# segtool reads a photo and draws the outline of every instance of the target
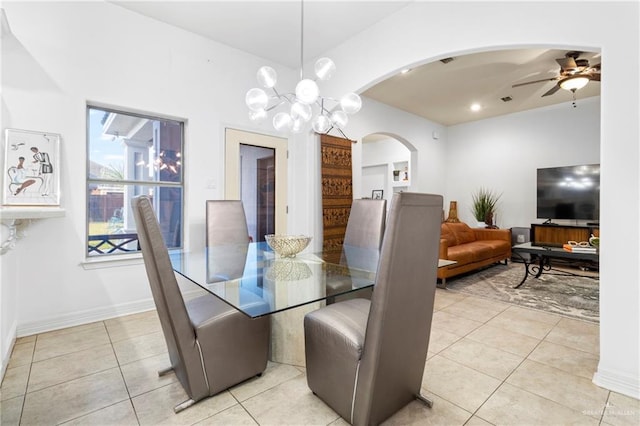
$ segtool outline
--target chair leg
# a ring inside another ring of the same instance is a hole
[[[434,407],[433,406],[433,401],[425,397],[420,394],[417,394],[416,397],[417,400],[423,403],[430,408]]]
[[[158,372],[158,376],[161,377],[173,371],[173,367],[171,366],[169,367],[167,367],[159,371]]]
[[[446,289],[446,278],[441,278],[443,279],[440,279],[441,283],[439,286],[436,282],[438,288]]]
[[[193,399],[189,399],[179,404],[174,407],[174,411],[176,414],[180,412],[194,404],[195,404],[195,401]]]

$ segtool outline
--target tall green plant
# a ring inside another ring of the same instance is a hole
[[[488,212],[495,213],[497,203],[501,196],[501,194],[497,194],[490,190],[480,187],[472,196],[472,211],[476,219],[480,222],[484,222]]]

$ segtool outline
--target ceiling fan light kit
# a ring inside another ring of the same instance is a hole
[[[590,80],[588,77],[580,75],[574,75],[567,78],[559,82],[560,88],[569,91],[575,91],[585,87]]]

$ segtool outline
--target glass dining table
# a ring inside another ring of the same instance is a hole
[[[203,248],[198,251],[173,250],[169,253],[174,271],[191,283],[196,284],[198,288],[212,294],[252,318],[270,315],[272,327],[271,360],[275,361],[304,366],[304,347],[303,318],[306,313],[325,306],[327,299],[364,290],[373,286],[379,258],[379,251],[346,246],[339,252],[301,253],[294,257],[281,257],[271,250],[265,242],[260,242]]]
[[[332,297],[357,291],[373,286],[379,255],[379,251],[346,246],[340,253],[301,253],[294,257],[281,257],[271,250],[265,242],[222,246],[208,247],[200,251],[170,251],[170,257],[174,271],[252,318],[273,314]]]

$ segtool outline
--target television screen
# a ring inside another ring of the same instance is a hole
[[[599,221],[600,179],[600,165],[595,163],[590,165],[581,165],[537,169],[537,219],[566,219]]]

